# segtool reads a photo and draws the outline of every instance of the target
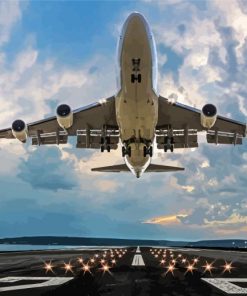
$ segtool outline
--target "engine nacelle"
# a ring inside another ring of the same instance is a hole
[[[27,128],[26,124],[23,120],[17,119],[19,120],[15,120],[12,124],[12,133],[15,138],[24,143],[26,142],[27,138]]]
[[[73,112],[71,110],[70,106],[69,106],[65,104],[62,104],[58,106],[56,111],[57,121],[60,126],[65,129],[66,129],[70,128],[73,124]]]
[[[201,124],[204,128],[209,129],[213,127],[216,121],[217,117],[217,111],[216,107],[212,104],[207,104],[202,108],[201,117]]]

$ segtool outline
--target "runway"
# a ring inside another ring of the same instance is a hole
[[[164,296],[169,295],[180,296],[191,296],[198,295],[202,296],[239,295],[247,295],[247,252],[197,249],[162,248],[142,247],[136,247],[125,248],[113,247],[94,249],[81,249],[38,251],[6,252],[0,253],[0,296],[20,295],[24,296],[37,295],[47,296],[66,295],[88,295],[128,296],[147,295]]]

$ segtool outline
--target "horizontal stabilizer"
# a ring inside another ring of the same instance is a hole
[[[165,172],[180,171],[184,170],[184,168],[168,166],[154,164],[150,164],[145,171],[146,172]],[[117,165],[102,167],[90,169],[93,171],[100,172],[130,172],[130,171],[126,164],[119,164],[121,165]]]
[[[91,171],[104,172],[130,172],[130,171],[126,164],[119,164],[121,165],[117,165],[102,167],[96,168],[92,168]]]
[[[184,169],[185,168],[178,167],[166,166],[164,165],[150,164],[147,168],[145,172],[166,172],[179,171],[183,171]]]

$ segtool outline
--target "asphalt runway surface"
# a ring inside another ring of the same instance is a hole
[[[149,247],[110,247],[96,249],[79,249],[57,250],[38,251],[4,252],[0,253],[0,296],[14,296],[19,295],[23,296],[38,295],[42,296],[71,295],[82,295],[89,296],[94,295],[123,296],[152,295],[159,296],[163,295],[190,296],[198,295],[202,296],[239,295],[247,295],[247,252],[214,250]]]

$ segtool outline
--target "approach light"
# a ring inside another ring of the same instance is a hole
[[[45,263],[44,269],[46,270],[46,273],[51,272],[53,272],[53,267],[54,267],[51,262],[51,260],[49,263]]]
[[[83,263],[83,258],[80,257],[80,259],[79,257],[77,261],[81,264]]]
[[[227,272],[231,273],[231,269],[233,269],[232,264],[232,262],[229,263],[225,262],[225,265],[222,267],[224,268],[223,273]]]
[[[90,266],[88,264],[84,264],[86,265],[83,265],[82,269],[84,272],[84,274],[87,272],[91,273],[90,268]]]
[[[64,268],[66,273],[69,272],[74,272],[72,270],[72,266],[69,262],[68,264],[64,263]]]
[[[175,269],[175,266],[170,264],[170,265],[166,267],[167,269],[167,270],[166,274],[171,273],[172,273],[173,276],[175,274],[173,273]]]
[[[212,269],[215,269],[215,266],[214,268],[213,263],[208,263],[206,260],[206,265],[201,267],[204,267],[204,273],[209,272],[211,274]]]
[[[195,264],[198,263],[199,259],[198,258],[194,258],[193,260]]]
[[[187,271],[185,273],[191,272],[193,275],[193,270],[197,269],[191,264],[190,263],[187,267]]]

